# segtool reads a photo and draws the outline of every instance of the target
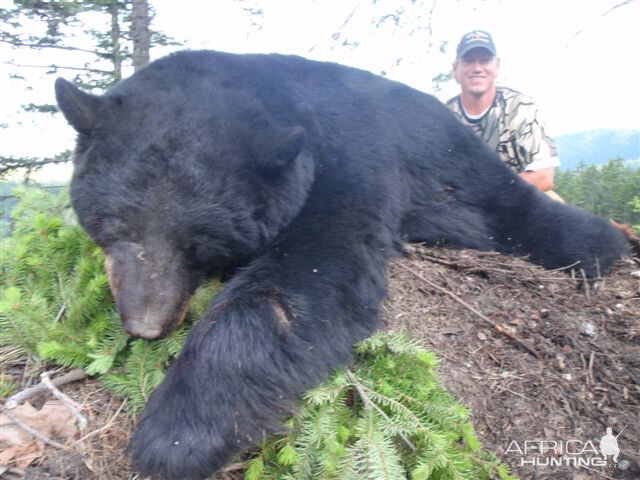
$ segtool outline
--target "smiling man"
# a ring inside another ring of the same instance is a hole
[[[500,63],[492,37],[487,31],[475,30],[464,35],[457,48],[457,54],[452,69],[453,75],[460,86],[461,93],[448,101],[447,105],[461,121],[471,127],[492,149],[496,150],[502,160],[514,170],[525,180],[557,200],[563,201],[552,189],[554,185],[554,170],[560,164],[554,143],[546,132],[537,107],[530,97],[509,88],[497,86],[495,82],[499,71]]]

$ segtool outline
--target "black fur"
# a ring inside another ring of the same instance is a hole
[[[101,97],[84,96],[60,79],[57,84],[58,103],[79,134],[71,199],[83,226],[115,261],[111,281],[127,329],[143,336],[156,317],[166,322],[147,336],[158,336],[175,322],[171,316],[204,278],[222,270],[241,268],[191,331],[183,351],[149,401],[129,446],[135,469],[158,478],[202,479],[224,465],[232,453],[255,443],[274,430],[300,393],[324,379],[333,367],[349,362],[353,343],[370,335],[378,325],[379,306],[386,292],[385,265],[389,258],[400,254],[402,241],[496,250],[529,257],[549,269],[577,263],[590,277],[607,270],[625,249],[625,238],[605,220],[552,200],[524,182],[434,98],[405,86],[353,68],[280,55],[237,55],[202,51],[178,53],[154,62]],[[147,314],[159,303],[166,306],[164,314]]]

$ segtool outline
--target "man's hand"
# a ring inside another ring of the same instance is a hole
[[[533,171],[525,171],[518,174],[527,182],[533,185],[543,192],[553,189],[554,185],[554,181],[555,167],[551,167]]]

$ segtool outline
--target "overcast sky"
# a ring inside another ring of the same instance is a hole
[[[245,1],[149,0],[157,12],[153,27],[185,42],[185,48],[207,48],[236,52],[272,52],[296,54],[315,59],[333,61],[381,73],[446,100],[458,91],[454,81],[444,85],[442,91],[435,92],[430,78],[449,70],[456,44],[463,33],[473,29],[487,29],[493,34],[501,61],[500,83],[530,94],[536,99],[553,134],[558,135],[595,128],[640,128],[640,68],[637,30],[640,23],[640,1],[635,1],[602,15],[623,0],[481,0],[438,1],[429,16],[433,1],[364,0],[297,0]],[[15,115],[22,103],[53,103],[53,76],[46,77],[36,69],[22,69],[18,73],[28,78],[28,82],[8,79],[16,70],[3,66],[0,82],[0,123],[8,123],[12,128],[0,130],[2,154],[49,156],[73,145],[74,134],[59,114],[47,120],[39,116],[36,122]],[[26,61],[36,64],[52,64],[58,54],[50,50],[30,55]],[[407,7],[397,24],[389,19],[376,27],[371,21],[400,7]],[[242,8],[257,5],[265,11],[262,17],[249,16]],[[0,44],[0,59],[16,58],[16,53]],[[157,58],[170,50],[155,50],[151,56]],[[0,7],[10,4],[9,0],[0,0]],[[338,40],[332,40],[338,30],[342,33]]]

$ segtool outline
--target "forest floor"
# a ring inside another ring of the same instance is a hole
[[[589,283],[561,272],[546,271],[524,260],[492,253],[407,246],[407,257],[393,261],[389,269],[390,295],[384,306],[385,329],[406,332],[440,356],[440,374],[447,389],[473,410],[472,421],[484,447],[496,453],[522,480],[640,479],[640,261],[636,258],[622,260],[608,276]],[[83,434],[68,441],[66,449],[39,446],[31,467],[0,469],[0,479],[139,479],[130,471],[124,449],[135,423],[122,400],[111,395],[99,382],[90,379],[65,385],[61,390],[83,406],[82,411],[90,422]],[[592,463],[608,426],[616,436],[620,450],[617,465],[599,466]],[[41,365],[16,358],[4,365],[5,373],[23,385]],[[241,465],[235,464],[213,478],[218,480],[243,478]],[[33,407],[40,408],[50,396],[32,398]],[[541,441],[547,450],[541,453],[531,449]],[[565,459],[559,460],[561,444]]]
[[[493,253],[410,247],[410,255],[390,267],[390,297],[385,306],[387,329],[407,332],[439,355],[441,376],[446,388],[473,410],[472,422],[485,448],[495,452],[521,479],[640,479],[640,277],[640,261],[630,259],[617,265],[613,272],[597,282],[585,282],[561,272],[546,271],[524,260]],[[524,454],[525,442],[544,440],[547,449],[564,442],[567,452],[584,451],[580,458],[594,457],[588,440],[597,450],[608,426],[615,436],[626,427],[618,439],[620,468],[584,465],[580,468],[569,466],[542,466],[556,452],[548,451],[542,457],[534,451]]]

